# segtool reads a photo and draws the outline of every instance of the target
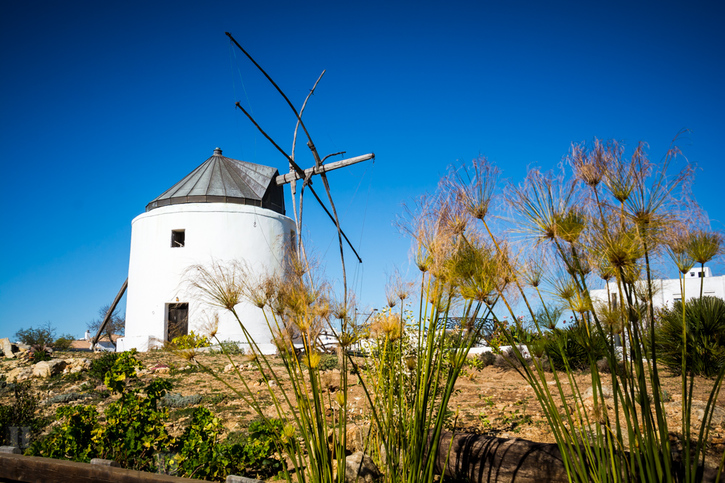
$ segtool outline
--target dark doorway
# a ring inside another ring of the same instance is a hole
[[[171,304],[167,304],[167,329],[166,340],[170,341],[179,336],[188,334],[188,303],[175,303]]]

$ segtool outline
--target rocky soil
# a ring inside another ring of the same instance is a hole
[[[468,366],[457,383],[455,393],[449,408],[449,426],[465,431],[544,442],[554,442],[533,390],[515,370],[489,365],[480,371]],[[39,411],[51,422],[57,408],[63,404],[96,404],[101,410],[113,399],[101,381],[90,377],[88,370],[91,360],[101,355],[88,352],[65,352],[53,354],[54,360],[34,364],[21,358],[0,358],[0,404],[11,405],[12,393],[7,384],[17,381],[30,380],[34,392],[41,402]],[[182,430],[194,404],[205,405],[221,418],[230,433],[244,430],[248,422],[255,417],[254,411],[221,382],[203,371],[200,367],[171,353],[160,351],[138,354],[145,368],[139,374],[139,384],[147,384],[152,378],[163,377],[172,382],[177,404],[171,404],[170,432],[177,434]],[[360,450],[364,441],[364,429],[369,421],[365,397],[356,375],[350,375],[350,399],[351,403],[350,452]],[[680,378],[662,371],[663,396],[668,399],[666,408],[670,431],[679,431],[681,415]],[[232,360],[271,416],[275,414],[265,383],[243,356],[232,356]],[[221,354],[202,354],[197,359],[234,387],[240,387],[239,379],[229,360]],[[710,441],[713,454],[721,455],[725,448],[725,395],[721,395],[717,404]],[[693,423],[698,426],[712,384],[711,380],[695,378]],[[338,391],[339,371],[333,369],[324,373],[323,383],[330,394]],[[573,379],[582,392],[591,386],[589,374],[581,373]],[[557,388],[550,374],[548,385],[552,391]],[[570,393],[570,382],[563,381],[566,394]],[[273,364],[281,365],[281,361],[274,359]]]

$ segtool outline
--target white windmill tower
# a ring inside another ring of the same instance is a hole
[[[145,212],[133,220],[129,269],[125,337],[119,341],[118,350],[136,349],[143,351],[191,331],[201,332],[205,323],[216,314],[219,318],[219,340],[244,341],[244,336],[236,320],[225,311],[214,312],[190,294],[183,282],[189,267],[198,264],[208,264],[211,260],[243,262],[252,277],[261,278],[268,274],[280,273],[286,250],[295,235],[295,222],[285,215],[283,188],[275,182],[279,174],[276,169],[225,157],[217,147],[212,156],[181,180],[148,204]],[[236,309],[262,350],[274,351],[263,315],[256,307],[243,303]]]

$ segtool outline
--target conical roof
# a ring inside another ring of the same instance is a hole
[[[285,215],[283,188],[274,182],[279,173],[275,168],[224,157],[220,148],[216,148],[213,155],[188,175],[149,203],[146,207],[146,211],[173,204],[196,203],[232,203],[259,206]]]

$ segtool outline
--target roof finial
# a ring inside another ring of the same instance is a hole
[[[222,150],[218,147],[217,146],[214,150],[214,154],[213,155],[217,156],[217,155],[221,156],[222,154]]]

